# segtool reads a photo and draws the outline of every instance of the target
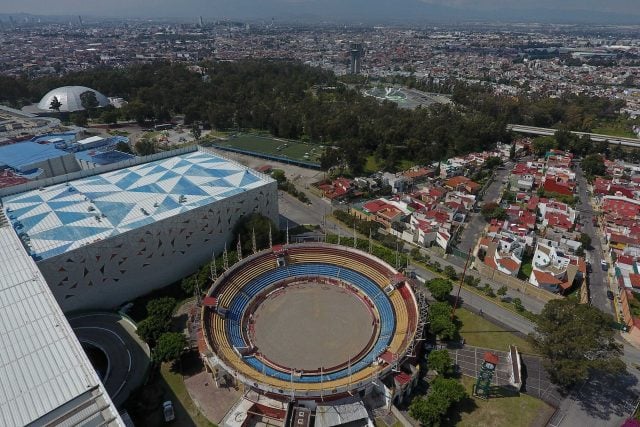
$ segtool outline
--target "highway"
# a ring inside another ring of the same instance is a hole
[[[640,139],[614,136],[593,133],[574,131],[570,132],[579,136],[588,135],[592,141],[607,141],[611,144],[616,145],[618,144],[629,147],[640,148]],[[550,136],[554,135],[559,129],[537,127],[514,124],[508,124],[507,129],[515,132],[529,134],[533,135]]]

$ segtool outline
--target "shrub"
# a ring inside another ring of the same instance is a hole
[[[452,280],[456,280],[458,276],[456,271],[452,266],[446,265],[448,266],[445,266],[443,273],[444,271],[445,276]]]
[[[521,312],[525,310],[520,298],[514,298],[512,302],[517,311],[519,311]]]

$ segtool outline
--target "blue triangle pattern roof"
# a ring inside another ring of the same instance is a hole
[[[196,151],[180,155],[47,187],[3,198],[3,208],[15,229],[29,237],[28,251],[37,259],[45,259],[73,250],[101,239],[105,239],[149,224],[267,184],[272,180],[224,158],[204,151]]]

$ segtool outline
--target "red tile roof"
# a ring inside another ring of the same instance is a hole
[[[629,265],[633,265],[634,261],[634,258],[628,255],[621,255],[619,256],[618,256],[616,261],[619,263]]]
[[[556,193],[563,195],[566,195],[570,196],[574,194],[571,187],[565,184],[557,183],[551,179],[546,179],[543,186],[544,190],[549,192]]]
[[[562,282],[554,276],[549,273],[537,270],[534,270],[533,273],[535,276],[537,282],[541,284],[553,285],[557,284],[561,284]]]
[[[519,264],[512,259],[510,258],[502,258],[498,259],[498,261],[503,267],[512,272],[516,272],[519,268]]]
[[[640,274],[632,273],[630,273],[629,276],[630,282],[633,288],[637,288],[640,289]]]

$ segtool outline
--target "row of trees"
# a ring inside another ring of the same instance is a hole
[[[146,306],[147,313],[147,317],[138,323],[137,328],[137,332],[141,339],[148,343],[152,350],[152,359],[157,362],[175,361],[182,355],[187,346],[187,340],[183,333],[175,332],[171,332],[171,328],[172,316],[177,304],[176,299],[169,297],[162,297],[148,302]]]

